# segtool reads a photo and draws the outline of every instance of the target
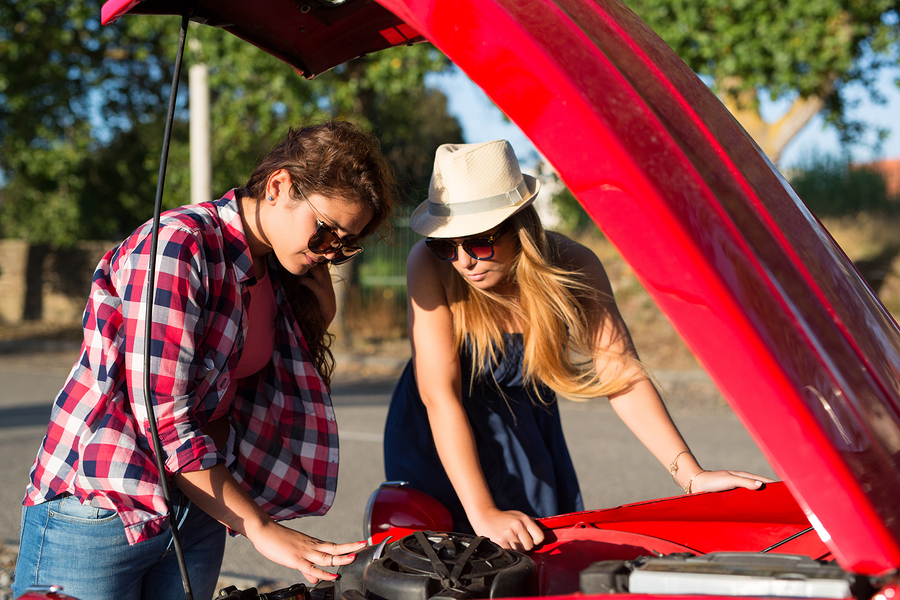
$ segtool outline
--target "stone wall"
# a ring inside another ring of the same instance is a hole
[[[16,324],[26,321],[39,321],[50,324],[79,324],[90,287],[93,272],[98,262],[114,243],[105,241],[84,241],[71,248],[55,250],[43,245],[31,245],[22,240],[0,240],[0,324]]]
[[[23,240],[0,240],[0,323],[16,323],[22,320],[25,303],[25,274],[29,245]]]
[[[40,245],[29,245],[25,240],[0,240],[0,325],[16,325],[26,322],[38,322],[49,325],[80,325],[90,288],[93,273],[99,261],[117,242],[101,241],[82,241],[72,248],[56,250]],[[345,302],[350,265],[332,269],[339,309],[338,315],[332,325],[332,330],[339,335],[344,331],[342,308]]]

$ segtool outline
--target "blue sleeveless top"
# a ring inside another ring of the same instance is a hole
[[[543,385],[538,385],[539,398],[534,398],[535,389],[523,383],[523,334],[504,334],[504,347],[491,374],[476,379],[471,387],[471,355],[465,350],[461,355],[463,404],[473,431],[482,469],[497,507],[502,510],[518,510],[536,518],[584,510],[575,470],[564,439],[557,402],[553,390]],[[472,533],[471,525],[438,457],[424,405],[418,391],[411,361],[406,367],[394,391],[387,418],[384,440],[384,461],[387,480],[407,480],[412,487],[433,496],[449,509],[453,517],[455,532]]]

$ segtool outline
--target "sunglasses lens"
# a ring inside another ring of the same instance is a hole
[[[485,240],[472,240],[464,243],[464,248],[471,257],[481,260],[492,258],[494,250],[491,244]]]
[[[308,248],[313,252],[320,254],[328,252],[340,243],[340,238],[336,235],[334,231],[324,224],[320,224],[309,239]]]
[[[344,263],[356,257],[362,252],[363,248],[359,247],[354,248],[344,247],[339,250],[333,258],[329,259],[332,264],[337,265]]]
[[[436,239],[426,239],[426,244],[439,259],[450,261],[455,260],[456,256],[456,251],[457,245],[446,240]]]

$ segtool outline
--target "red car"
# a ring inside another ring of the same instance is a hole
[[[128,13],[178,14],[190,4],[192,18],[224,28],[286,61],[306,77],[318,74],[358,55],[427,39],[446,54],[524,131],[627,261],[718,386],[783,481],[762,491],[701,494],[543,519],[548,541],[528,555],[502,551],[488,540],[448,533],[441,508],[414,492],[387,485],[375,495],[370,509],[372,541],[390,540],[369,549],[342,571],[338,585],[284,593],[346,600],[446,598],[618,593],[660,596],[769,596],[892,600],[900,591],[900,330],[843,252],[733,117],[663,41],[618,0],[258,0],[242,2],[235,0],[111,0],[103,6],[104,23]],[[231,597],[253,597],[249,591],[231,590]]]

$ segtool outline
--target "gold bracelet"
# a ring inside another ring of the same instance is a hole
[[[700,474],[707,471],[702,469],[692,477],[691,478],[685,486],[683,486],[684,492],[689,495],[693,493],[692,492],[691,488],[693,480]]]
[[[689,450],[683,450],[677,454],[671,463],[669,464],[668,469],[675,483],[678,484],[676,477],[676,472],[678,469],[677,460],[682,454],[687,453],[691,454]]]

